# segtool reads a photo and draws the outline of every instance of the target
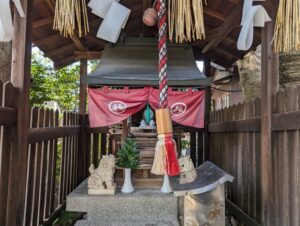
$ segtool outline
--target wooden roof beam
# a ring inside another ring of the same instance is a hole
[[[209,41],[203,49],[201,53],[204,54],[205,54],[212,48],[216,48],[222,41],[234,28],[237,23],[239,23],[242,12],[242,3],[240,2],[232,11],[230,14],[221,26],[220,25],[221,29],[218,34],[218,37],[213,39]]]
[[[241,0],[229,0],[231,3],[236,4],[240,3]]]
[[[92,34],[88,33],[90,34],[86,34],[88,35],[84,37],[92,42],[94,42],[104,47],[105,47],[108,42],[102,39],[97,38],[97,37]]]
[[[57,70],[66,66],[67,66],[72,63],[76,61],[74,55],[72,55],[68,57],[63,59],[64,60],[62,60],[58,62],[54,63],[54,69]]]
[[[73,42],[77,48],[77,49],[81,51],[85,51],[89,49],[85,46],[85,45],[77,35],[74,35],[70,37]]]
[[[213,17],[219,20],[223,21],[227,18],[226,17],[224,14],[220,13],[217,11],[213,10],[209,8],[204,8],[204,14],[208,15],[209,16]]]
[[[87,51],[83,52],[79,51],[75,51],[74,55],[76,60],[83,60],[83,59],[87,60],[96,59],[100,59],[102,56],[103,52],[101,51]]]
[[[35,45],[36,45],[38,46],[47,42],[50,42],[56,39],[58,39],[62,37],[59,33],[55,33],[55,34],[49,36],[33,41]]]
[[[54,16],[53,18],[53,16],[49,16],[49,17],[44,18],[40,20],[34,21],[33,24],[33,29],[35,29],[48,25],[52,25],[53,23]]]
[[[75,48],[74,43],[71,43],[63,46],[49,51],[44,54],[45,57],[49,57],[49,58],[62,53],[70,50]]]

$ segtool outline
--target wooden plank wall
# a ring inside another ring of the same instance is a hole
[[[210,160],[235,177],[234,183],[228,185],[228,191],[227,196],[230,201],[229,209],[233,208],[231,213],[246,225],[253,225],[253,218],[257,223],[261,223],[260,181],[260,98],[256,100],[211,113],[211,120],[209,128],[210,136]],[[291,87],[280,91],[273,97],[272,122],[272,187],[270,191],[269,209],[270,215],[267,224],[274,226],[295,226],[300,225],[299,207],[300,203],[299,195],[300,187],[300,138],[299,134],[300,126],[300,87]]]

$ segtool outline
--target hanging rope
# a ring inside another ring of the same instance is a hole
[[[159,42],[158,46],[159,54],[159,89],[160,93],[159,100],[159,109],[156,110],[156,116],[158,139],[155,150],[155,154],[151,172],[157,175],[162,175],[175,176],[179,174],[180,170],[177,158],[176,144],[173,138],[173,132],[171,116],[170,111],[168,108],[168,97],[167,93],[168,89],[167,80],[167,23],[166,0],[157,0],[157,7],[159,22],[158,26],[159,30]],[[168,192],[170,191],[165,191],[162,189],[163,192]]]
[[[158,0],[157,3],[157,7],[159,22],[158,26],[159,32],[159,42],[158,46],[159,52],[159,85],[160,95],[159,108],[164,109],[162,108],[167,108],[168,104],[167,99],[167,92],[168,88],[167,81],[167,48],[166,44],[167,40],[167,23],[166,4],[166,0]]]

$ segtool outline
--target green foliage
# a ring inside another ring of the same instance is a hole
[[[189,150],[190,150],[190,140],[183,139],[181,142],[182,149]]]
[[[100,62],[100,60],[89,60],[88,62],[88,66],[91,72],[92,72],[96,69]]]
[[[76,220],[76,216],[73,212],[63,211],[59,216],[53,223],[53,225],[66,226],[72,225],[72,223]]]
[[[139,152],[137,149],[137,146],[134,140],[128,138],[125,141],[121,148],[121,149],[118,150],[116,158],[116,165],[123,168],[137,169],[140,165],[140,161]]]
[[[64,111],[65,110],[72,111],[77,109],[79,104],[79,77],[80,79],[79,71],[80,67],[78,63],[73,64],[55,71],[52,64],[51,60],[42,56],[42,52],[36,49],[33,49],[32,60],[31,72],[32,80],[32,84],[30,94],[30,102],[32,107],[36,106],[38,107],[42,107],[46,101],[53,101],[57,102],[60,109]]]

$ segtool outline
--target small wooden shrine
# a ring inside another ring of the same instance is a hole
[[[158,83],[157,70],[158,55],[157,54],[157,41],[152,38],[126,38],[115,45],[106,47],[98,67],[94,71],[83,78],[82,82],[87,83],[90,88],[107,89],[107,91],[115,89],[119,90],[126,89],[130,92],[130,89],[138,89],[142,87],[151,87],[156,88]],[[121,123],[110,125],[109,147],[114,155],[120,147],[125,138],[129,137],[136,141],[140,153],[141,167],[133,172],[133,182],[135,187],[144,188],[160,188],[162,181],[162,177],[154,175],[150,173],[154,157],[155,147],[157,140],[155,117],[154,112],[147,103],[147,107],[144,107],[139,111]],[[206,86],[210,84],[211,79],[205,75],[204,68],[202,72],[196,65],[192,48],[182,45],[170,44],[168,52],[169,65],[168,74],[169,78],[168,82],[170,89],[174,90],[178,89],[187,91],[192,88],[195,90],[204,90]],[[179,156],[181,148],[181,139],[185,132],[188,132],[191,128],[177,124],[174,128],[175,138],[178,148]],[[119,185],[122,184],[123,171],[117,169],[116,178]],[[150,118],[146,120],[146,113]]]

